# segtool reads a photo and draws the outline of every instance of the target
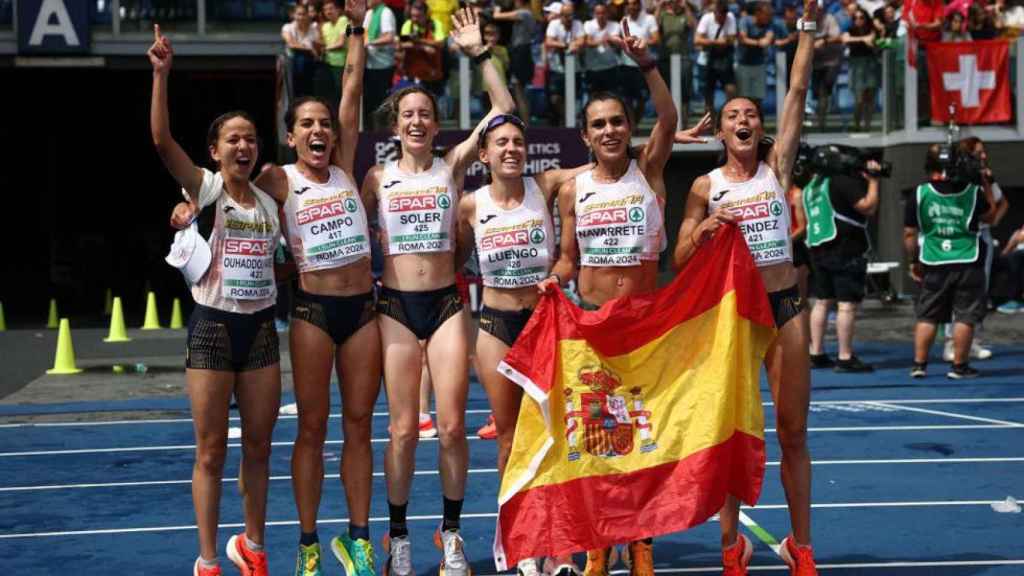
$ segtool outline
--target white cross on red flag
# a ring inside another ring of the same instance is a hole
[[[952,103],[956,109],[955,119],[958,124],[986,124],[1008,122],[1011,118],[1011,101],[1009,75],[1008,43],[1001,40],[949,43],[931,43],[926,46],[932,119],[945,123],[949,121],[949,107]]]

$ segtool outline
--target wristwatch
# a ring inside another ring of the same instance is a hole
[[[797,30],[804,32],[817,32],[817,22],[813,20],[805,20],[802,18],[797,21]]]
[[[365,28],[362,26],[352,26],[351,24],[346,27],[346,36],[353,36],[351,35],[362,36],[365,32]]]
[[[491,58],[492,55],[490,49],[486,49],[478,55],[472,57],[473,62],[477,64],[481,64],[485,61]]]

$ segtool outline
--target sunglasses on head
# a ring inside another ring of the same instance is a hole
[[[484,139],[489,132],[492,131],[505,124],[512,124],[525,132],[526,128],[525,124],[518,116],[511,114],[501,114],[496,116],[489,121],[480,135],[480,142],[483,143]]]

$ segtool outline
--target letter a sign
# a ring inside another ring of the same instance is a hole
[[[85,0],[19,0],[18,5],[18,35],[19,53],[36,55],[53,54],[80,54],[89,52],[89,31],[88,10],[89,2]]]

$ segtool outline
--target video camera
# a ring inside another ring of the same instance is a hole
[[[962,153],[959,147],[959,127],[955,121],[955,105],[951,104],[949,108],[950,120],[947,126],[946,142],[939,147],[937,159],[938,168],[943,171],[949,180],[955,182],[980,184],[982,179],[981,174],[984,167],[980,159],[971,154]]]
[[[872,176],[882,178],[887,178],[891,176],[892,166],[891,162],[876,160],[881,165],[881,170],[873,171],[867,169],[867,162],[875,158],[864,153],[856,147],[836,144],[830,144],[814,147],[801,142],[795,162],[793,172],[796,179],[808,178],[811,174],[834,175],[841,174],[859,178],[862,172],[866,172]]]

